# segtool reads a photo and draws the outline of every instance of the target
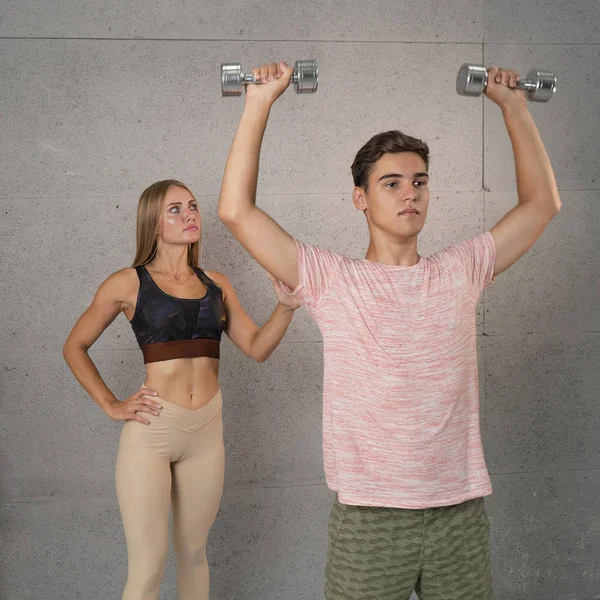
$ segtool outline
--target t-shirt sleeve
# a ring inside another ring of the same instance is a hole
[[[487,231],[469,240],[464,241],[445,249],[442,253],[451,259],[460,270],[464,272],[477,293],[481,293],[484,288],[495,283],[494,272],[496,257],[496,248],[494,239],[491,233]]]
[[[314,246],[307,245],[296,239],[298,272],[299,284],[293,291],[287,286],[283,286],[286,292],[297,297],[301,304],[308,304],[315,305],[327,293],[331,280],[343,257],[333,252]]]

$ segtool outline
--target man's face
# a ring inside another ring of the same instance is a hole
[[[386,153],[376,162],[368,180],[368,187],[366,192],[360,188],[355,188],[354,195],[355,206],[364,212],[370,225],[397,237],[409,238],[418,235],[424,226],[429,200],[428,177],[425,161],[417,154],[412,152]]]

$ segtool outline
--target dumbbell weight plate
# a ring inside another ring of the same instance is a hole
[[[475,65],[463,64],[458,73],[456,81],[456,90],[459,95],[475,97],[481,95],[486,88],[488,75],[485,67]]]
[[[318,88],[319,71],[317,62],[313,60],[298,60],[294,66],[295,77],[294,75],[295,89],[296,93],[315,93]]]
[[[527,75],[526,80],[538,82],[535,90],[527,90],[526,92],[530,100],[541,102],[547,102],[552,98],[556,90],[556,78],[552,72],[533,69]]]
[[[221,69],[222,96],[239,96],[243,93],[242,70],[241,63],[222,63]]]

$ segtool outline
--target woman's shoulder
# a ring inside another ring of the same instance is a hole
[[[227,277],[227,276],[220,272],[212,270],[200,269],[208,279],[214,283],[220,290],[224,298],[232,287],[231,283]]]
[[[114,282],[120,284],[125,284],[129,282],[133,283],[139,280],[137,269],[134,267],[125,267],[113,273],[108,277],[106,281]]]
[[[229,283],[228,277],[222,273],[217,271],[204,269],[200,269],[206,276],[218,285],[222,287],[222,285]]]
[[[108,276],[101,285],[100,289],[114,297],[120,299],[123,295],[127,295],[131,292],[135,292],[139,285],[139,278],[135,267],[126,267],[115,272]]]

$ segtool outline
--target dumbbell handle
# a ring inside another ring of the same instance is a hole
[[[253,74],[242,74],[241,81],[245,84],[252,84],[261,85],[264,83],[258,79],[258,82]],[[295,70],[291,79],[291,83],[296,83],[298,80],[298,74]]]
[[[517,82],[516,88],[521,90],[528,91],[534,91],[538,88],[539,82],[533,79],[522,79]],[[486,77],[486,87],[488,82]]]
[[[520,80],[517,84],[517,89],[528,91],[537,89],[538,85],[538,82],[534,80],[524,79],[526,80]]]

